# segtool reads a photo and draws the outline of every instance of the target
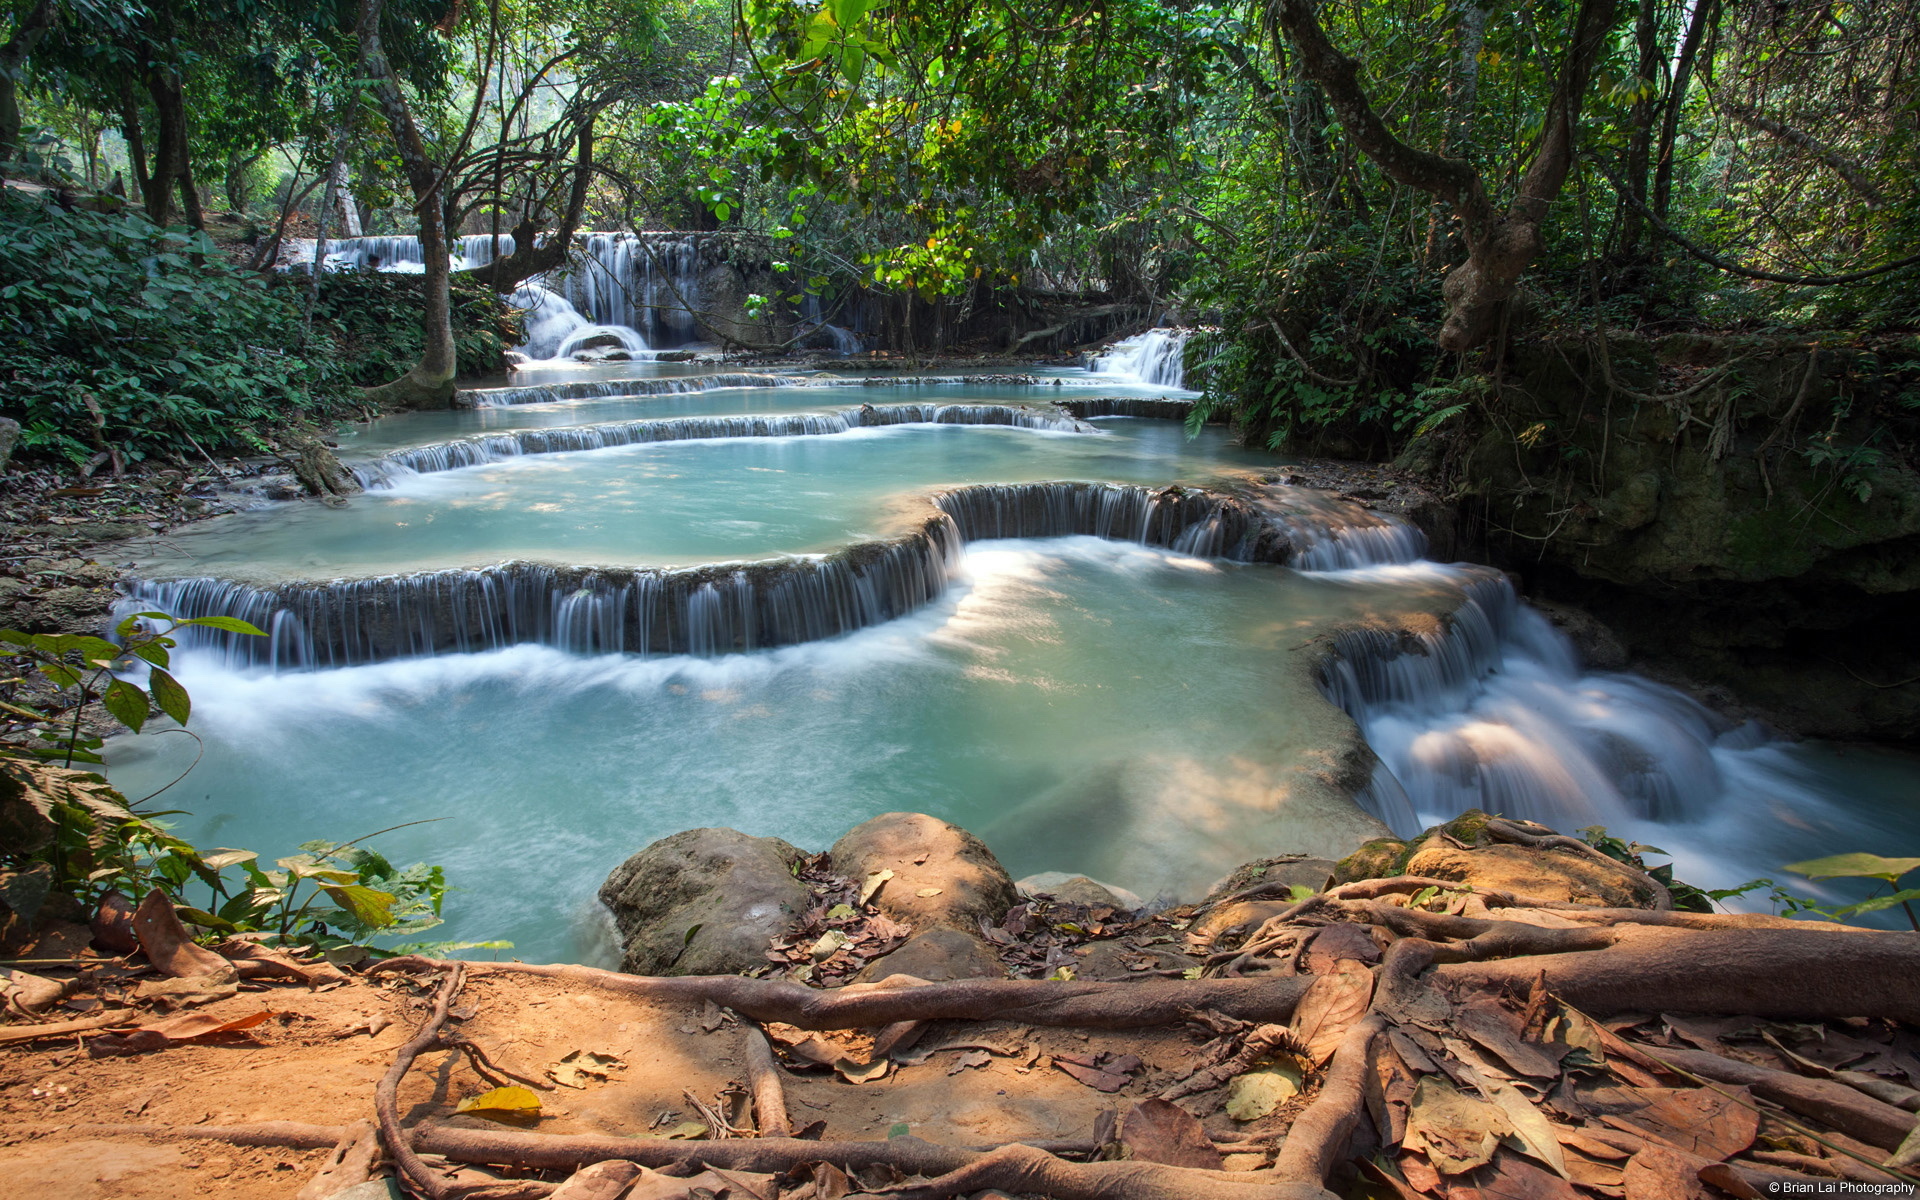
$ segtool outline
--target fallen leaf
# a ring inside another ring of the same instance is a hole
[[[1636,1153],[1623,1169],[1623,1184],[1626,1200],[1709,1200],[1712,1194],[1698,1176],[1697,1159],[1650,1143]]]
[[[1453,1025],[1483,1048],[1495,1055],[1514,1071],[1529,1077],[1545,1079],[1557,1078],[1560,1073],[1559,1060],[1566,1052],[1554,1054],[1539,1046],[1523,1040],[1520,1019],[1502,1005],[1492,999],[1479,999],[1457,1006]]]
[[[1306,959],[1308,970],[1315,975],[1331,974],[1337,962],[1344,959],[1370,964],[1380,962],[1381,952],[1366,927],[1350,922],[1339,922],[1322,928],[1308,944]]]
[[[1350,958],[1335,961],[1331,973],[1316,976],[1298,1003],[1290,1026],[1315,1063],[1323,1064],[1330,1059],[1349,1028],[1365,1014],[1373,993],[1373,976],[1365,963]]]
[[[1277,1065],[1248,1072],[1235,1078],[1229,1087],[1225,1110],[1233,1120],[1244,1122],[1256,1120],[1269,1114],[1300,1091],[1301,1077],[1294,1069]]]
[[[1126,1113],[1120,1125],[1120,1140],[1128,1149],[1130,1158],[1174,1166],[1217,1170],[1223,1166],[1223,1158],[1204,1130],[1199,1120],[1176,1105],[1156,1097],[1139,1102]]]
[[[566,1055],[547,1072],[548,1076],[562,1086],[579,1089],[585,1088],[590,1081],[606,1081],[612,1071],[622,1069],[626,1064],[617,1056],[582,1050],[576,1050]]]
[[[706,1139],[712,1131],[706,1123],[689,1121],[677,1124],[664,1135],[667,1139],[678,1140],[699,1140]]]
[[[885,883],[894,877],[894,872],[889,869],[885,869],[869,875],[866,879],[860,895],[860,904],[864,906],[872,901],[873,897]]]
[[[808,949],[809,956],[817,962],[822,962],[832,957],[833,954],[850,944],[850,939],[840,930],[828,930]]]
[[[891,1068],[891,1061],[884,1057],[871,1064],[861,1064],[845,1058],[838,1059],[833,1065],[836,1072],[849,1083],[862,1084],[876,1081],[885,1077]]]
[[[156,1033],[173,1042],[190,1041],[206,1037],[244,1032],[265,1022],[275,1014],[269,1010],[263,1010],[237,1019],[224,1020],[220,1017],[205,1013],[190,1014],[140,1026],[139,1031]]]
[[[1077,1080],[1104,1093],[1116,1093],[1130,1081],[1126,1075],[1114,1073],[1063,1058],[1056,1058],[1053,1065]]]
[[[225,965],[220,969],[204,975],[153,980],[142,983],[136,988],[135,999],[160,1001],[164,1005],[184,1007],[208,1003],[234,996],[238,990],[238,974],[232,966]]]
[[[926,887],[916,890],[915,895],[921,898],[929,898],[943,894],[943,889],[936,887]]]
[[[1515,1137],[1527,1153],[1544,1163],[1564,1179],[1571,1179],[1554,1126],[1530,1101],[1511,1085],[1482,1079],[1480,1091],[1500,1108],[1514,1127]]]
[[[156,888],[149,892],[135,911],[133,921],[135,934],[150,963],[163,974],[174,977],[203,976],[228,967],[227,962],[218,955],[194,943],[174,910],[173,904],[162,889]]]
[[[538,1096],[528,1088],[517,1086],[504,1086],[461,1100],[456,1107],[456,1113],[467,1113],[498,1120],[521,1121],[539,1118],[541,1106]]]
[[[1625,1125],[1689,1153],[1714,1161],[1731,1157],[1750,1147],[1759,1131],[1759,1115],[1752,1107],[1751,1095],[1746,1088],[1699,1089],[1603,1087],[1583,1090],[1580,1099],[1589,1107]]]
[[[985,1050],[976,1050],[961,1054],[946,1074],[951,1075],[958,1074],[967,1069],[984,1067],[991,1061],[991,1055]]]
[[[726,1014],[712,999],[704,1002],[702,1014],[698,1021],[701,1027],[706,1033],[711,1033],[719,1029],[726,1020]]]
[[[1440,1076],[1423,1076],[1417,1085],[1408,1111],[1407,1146],[1424,1147],[1433,1165],[1444,1174],[1461,1175],[1490,1161],[1503,1137],[1515,1133],[1503,1110],[1494,1104],[1465,1095]]]
[[[1409,1185],[1422,1192],[1438,1192],[1442,1185],[1442,1178],[1422,1154],[1414,1151],[1404,1151],[1397,1160],[1397,1164]]]
[[[1579,1200],[1579,1195],[1569,1183],[1512,1154],[1503,1153],[1496,1156],[1490,1164],[1477,1169],[1460,1181],[1449,1186],[1446,1193],[1448,1200]]]

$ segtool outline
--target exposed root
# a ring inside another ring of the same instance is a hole
[[[754,1117],[760,1137],[787,1138],[792,1133],[780,1068],[774,1060],[769,1043],[763,1031],[756,1026],[748,1025],[745,1030],[748,1085],[752,1095]]]
[[[1656,910],[1669,911],[1673,908],[1671,890],[1650,875],[1629,863],[1615,859],[1581,840],[1556,833],[1546,827],[1496,818],[1486,822],[1485,831],[1494,840],[1541,850],[1553,849],[1562,850],[1591,859],[1629,874],[1645,892]]]
[[[1259,1062],[1277,1052],[1305,1054],[1306,1048],[1288,1026],[1270,1024],[1257,1027],[1247,1034],[1241,1048],[1235,1053],[1214,1065],[1195,1072],[1184,1080],[1165,1089],[1159,1095],[1160,1099],[1170,1101],[1207,1091],[1220,1086],[1251,1069]]]
[[[1282,1178],[1323,1182],[1330,1174],[1364,1110],[1366,1080],[1371,1072],[1374,1042],[1387,1026],[1386,1018],[1376,1012],[1351,1027],[1336,1050],[1319,1096],[1290,1127],[1274,1169]]]
[[[393,1063],[376,1088],[375,1101],[377,1120],[387,1152],[411,1186],[430,1200],[445,1200],[454,1193],[418,1155],[400,1124],[397,1105],[397,1091],[400,1083],[419,1054],[440,1047],[442,1029],[448,1017],[450,1007],[465,979],[465,966],[458,962],[440,965],[445,973],[430,1015],[413,1037],[397,1051]]]

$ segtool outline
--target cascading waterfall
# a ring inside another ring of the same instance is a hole
[[[388,487],[397,476],[456,470],[523,456],[593,450],[646,443],[708,439],[825,436],[848,432],[856,428],[914,424],[990,425],[1073,433],[1099,433],[1096,429],[1071,417],[1013,406],[966,404],[864,406],[835,413],[654,419],[593,425],[529,429],[407,448],[371,461],[347,464],[364,489]]]
[[[1155,329],[1119,341],[1090,364],[1089,369],[1094,374],[1178,389],[1184,386],[1184,352],[1192,331],[1184,329]]]
[[[642,398],[648,396],[749,388],[800,387],[836,388],[872,387],[1033,386],[1037,378],[1027,375],[947,376],[891,376],[880,379],[842,376],[731,372],[678,377],[484,388],[457,390],[453,405],[472,408],[561,403],[577,400]]]
[[[487,568],[262,588],[211,577],[126,583],[125,612],[157,609],[178,616],[236,616],[269,633],[264,639],[205,630],[182,631],[186,644],[216,647],[233,662],[287,669],[336,667],[423,655],[472,652],[534,641],[583,652],[714,654],[774,647],[830,637],[895,619],[941,595],[965,542],[987,538],[1087,535],[1245,561],[1285,562],[1297,538],[1242,498],[1189,489],[1082,483],[972,486],[938,494],[918,530],[899,538],[854,546],[831,555],[788,558],[729,567],[616,570],[511,563]]]
[[[1383,526],[1358,525],[1302,551],[1295,563],[1301,570],[1386,570],[1445,575],[1463,589],[1461,602],[1435,629],[1416,631],[1370,627],[1340,631],[1319,677],[1323,694],[1353,717],[1381,762],[1370,785],[1357,799],[1403,836],[1472,807],[1532,820],[1565,830],[1596,824],[1614,827],[1697,818],[1728,790],[1721,756],[1751,749],[1766,740],[1757,726],[1730,724],[1674,689],[1628,674],[1584,672],[1570,643],[1541,614],[1521,602],[1506,576],[1487,568],[1421,562],[1422,540],[1397,536],[1391,521]]]
[[[418,236],[386,235],[329,239],[327,243],[327,270],[373,269],[385,272],[418,274],[424,271],[424,260]],[[452,271],[468,270],[493,262],[493,235],[467,235],[454,240],[449,247]],[[315,239],[286,239],[296,261],[311,264],[316,246]],[[500,255],[513,253],[514,239],[504,234],[499,237]]]
[[[1083,399],[1070,398],[1059,401],[1060,407],[1083,419],[1116,417],[1186,421],[1193,410],[1194,401],[1185,399],[1130,397],[1095,397]]]

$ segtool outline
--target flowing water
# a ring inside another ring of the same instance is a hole
[[[1477,805],[1571,829],[1594,823],[1672,851],[1681,878],[1720,887],[1823,852],[1920,846],[1919,766],[1897,754],[1775,742],[1636,676],[1582,672],[1566,643],[1494,571],[1424,561],[1416,531],[1315,493],[1246,481],[1275,460],[1233,447],[1218,430],[1188,441],[1172,417],[1157,388],[1106,389],[983,381],[843,390],[758,384],[643,394],[640,385],[689,377],[638,368],[541,400],[385,421],[345,443],[375,489],[340,510],[299,503],[217,521],[152,548],[134,604],[237,613],[274,630],[273,639],[208,639],[180,656],[203,757],[164,797],[193,841],[286,854],[306,838],[346,838],[415,819],[445,819],[380,838],[389,857],[441,861],[464,890],[448,900],[448,938],[509,938],[527,959],[605,958],[604,923],[591,897],[608,868],[655,838],[696,825],[731,825],[817,849],[876,811],[924,809],[981,833],[1015,871],[1082,871],[1152,896],[1192,897],[1244,858],[1289,851],[1337,852],[1385,824],[1404,834]],[[197,750],[189,738],[157,733],[111,744],[112,778],[137,797],[182,774]]]

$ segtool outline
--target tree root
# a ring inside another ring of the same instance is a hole
[[[1319,1096],[1292,1125],[1281,1147],[1274,1171],[1285,1179],[1323,1181],[1330,1174],[1364,1110],[1366,1081],[1372,1070],[1372,1053],[1375,1040],[1386,1027],[1386,1018],[1377,1012],[1356,1023],[1348,1031],[1335,1052]]]
[[[900,987],[891,980],[824,991],[795,984],[737,976],[646,977],[577,966],[474,962],[473,974],[512,973],[546,977],[658,1002],[699,1004],[709,1000],[758,1021],[775,1021],[810,1030],[881,1027],[904,1021],[945,1019],[1010,1021],[1040,1026],[1115,1029],[1177,1024],[1196,1008],[1262,1023],[1288,1020],[1309,980],[1299,979],[1089,981],[963,980]],[[379,965],[387,970],[443,969],[431,960],[391,959]]]
[[[444,977],[435,999],[433,1011],[414,1036],[397,1051],[393,1063],[376,1088],[375,1101],[377,1120],[387,1152],[411,1186],[430,1200],[444,1200],[453,1193],[420,1158],[400,1124],[397,1108],[397,1095],[399,1084],[419,1054],[440,1047],[443,1028],[453,999],[464,982],[465,970],[461,963],[442,964]]]
[[[1916,1115],[1875,1099],[1845,1085],[1745,1063],[1705,1051],[1663,1047],[1656,1051],[1641,1049],[1654,1060],[1715,1082],[1748,1087],[1754,1094],[1890,1152],[1916,1127]]]
[[[1611,929],[1615,939],[1604,954],[1536,955],[1495,963],[1443,965],[1437,970],[1451,992],[1507,989],[1521,994],[1542,974],[1548,988],[1568,1002],[1591,1012],[1658,1011],[1802,1019],[1883,1017],[1920,1025],[1920,939],[1905,933],[1864,931],[1848,936],[1842,953],[1832,934],[1818,929],[1726,929],[1707,931],[1624,925]]]
[[[745,1056],[755,1122],[760,1137],[788,1138],[792,1133],[780,1068],[775,1062],[767,1037],[759,1027],[750,1025],[745,1030],[746,1049]]]

